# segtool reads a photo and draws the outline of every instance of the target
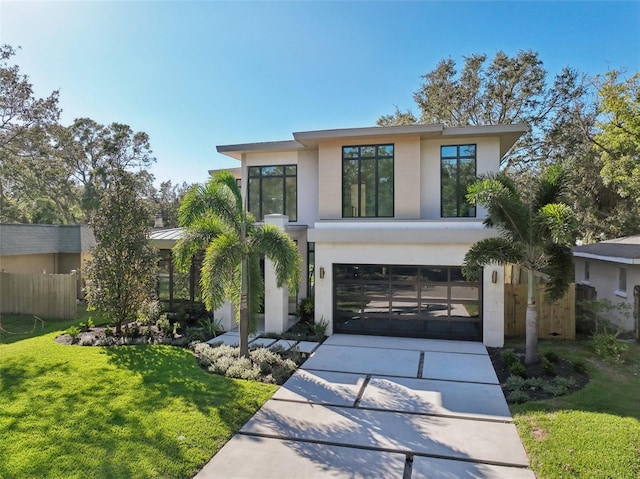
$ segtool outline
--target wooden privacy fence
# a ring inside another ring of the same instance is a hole
[[[565,296],[551,305],[545,301],[543,288],[537,284],[536,301],[536,306],[538,314],[538,335],[540,339],[575,339],[575,285],[571,284]],[[527,284],[504,284],[505,337],[525,337],[525,331],[527,300]]]
[[[64,274],[20,274],[0,272],[0,313],[29,314],[52,318],[71,319],[76,318],[76,300],[77,284],[76,273]]]

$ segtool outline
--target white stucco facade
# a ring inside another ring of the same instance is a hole
[[[486,127],[447,128],[442,125],[414,125],[407,127],[367,128],[294,133],[294,141],[220,146],[217,150],[241,161],[243,195],[248,193],[247,169],[254,166],[297,165],[297,220],[281,226],[296,240],[303,262],[303,272],[300,283],[300,297],[307,296],[308,244],[313,243],[315,250],[315,321],[328,323],[327,334],[334,333],[333,317],[335,308],[333,271],[336,264],[392,265],[460,267],[469,248],[474,242],[495,234],[481,224],[486,212],[478,208],[475,217],[441,218],[441,146],[474,144],[476,148],[475,166],[477,174],[499,170],[501,158],[526,129],[525,125],[513,125]],[[343,218],[343,146],[378,145],[393,144],[393,218]],[[479,284],[482,331],[482,340],[487,346],[502,347],[504,334],[503,269],[486,267]],[[272,289],[272,265],[265,263],[265,322],[267,330],[274,331],[284,324],[286,292]]]

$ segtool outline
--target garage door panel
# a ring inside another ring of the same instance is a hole
[[[365,334],[382,334],[455,339],[482,340],[481,303],[481,289],[478,283],[464,281],[460,267],[385,265],[334,265],[334,331],[339,332],[351,332]]]

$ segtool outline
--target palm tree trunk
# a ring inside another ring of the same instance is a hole
[[[249,357],[248,344],[249,314],[248,299],[248,257],[243,256],[241,267],[241,286],[240,309],[239,334],[240,357]]]
[[[537,349],[538,336],[537,329],[537,312],[534,293],[535,293],[534,275],[533,269],[529,268],[527,274],[528,298],[526,314],[526,343],[525,364],[531,364],[537,362],[538,358]]]

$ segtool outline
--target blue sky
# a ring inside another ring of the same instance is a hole
[[[440,59],[451,57],[462,64],[462,56],[482,52],[492,57],[499,49],[511,55],[528,48],[537,51],[549,72],[556,73],[566,64],[592,76],[614,67],[640,72],[640,2],[568,2],[415,1],[409,2],[274,2],[163,1],[43,2],[1,0],[0,5],[0,42],[23,47],[13,59],[30,78],[38,95],[45,96],[54,89],[60,89],[63,124],[83,115],[102,123],[121,122],[148,133],[157,162],[151,170],[158,180],[205,182],[208,169],[237,166],[235,161],[216,153],[215,145],[289,139],[294,131],[374,125],[380,115],[413,106],[412,98],[422,75],[434,68]]]

